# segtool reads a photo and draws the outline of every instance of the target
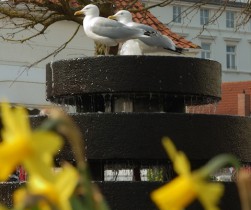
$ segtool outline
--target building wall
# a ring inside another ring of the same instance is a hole
[[[239,106],[242,101],[241,101],[239,96],[243,94],[246,95],[251,95],[251,81],[245,81],[241,82],[227,82],[222,84],[222,99],[219,103],[215,114],[232,115],[240,115],[240,113],[238,109]],[[251,101],[250,97],[248,103],[249,107],[248,108],[250,113],[251,108],[250,105]],[[250,114],[248,114],[249,115],[250,117]]]
[[[82,27],[80,29],[75,39],[61,52],[55,57],[51,57],[31,68],[27,70],[26,66],[27,66],[37,61],[55,50],[71,37],[78,25],[72,22],[66,21],[62,21],[55,24],[49,28],[46,34],[32,40],[32,41],[21,44],[17,43],[7,42],[0,39],[0,48],[1,46],[0,55],[0,98],[1,100],[5,99],[13,103],[21,103],[31,107],[46,106],[50,104],[46,99],[45,74],[45,67],[47,63],[61,59],[66,59],[76,57],[90,56],[94,54],[94,46],[93,42],[85,36]],[[6,33],[9,31],[3,31]]]
[[[224,11],[220,17],[213,23],[203,27],[200,23],[200,8],[192,10],[187,8],[191,7],[192,3],[189,3],[181,1],[177,1],[177,3],[161,7],[152,8],[151,11],[157,18],[168,26],[172,31],[177,33],[181,35],[199,45],[203,43],[209,43],[211,46],[211,59],[215,60],[221,63],[223,72],[222,73],[222,79],[224,82],[235,81],[242,81],[251,80],[251,26],[250,22],[244,26],[239,27],[241,28],[236,29],[236,27],[232,29],[226,27],[226,11]],[[227,69],[226,62],[226,45],[236,45],[236,69]],[[173,6],[175,5],[181,7],[183,13],[181,23],[173,23]],[[219,11],[219,7],[215,5],[206,5],[201,8],[205,8],[209,9],[210,13],[209,12],[210,17],[214,16]],[[232,11],[235,13],[235,17],[239,16],[240,12],[240,8],[229,8],[229,6],[226,10]],[[153,1],[144,1],[147,4],[153,4]],[[199,53],[198,57],[202,56]],[[159,1],[154,1],[155,3]]]
[[[228,115],[249,116],[251,116],[251,81],[243,81],[239,82],[228,82],[222,83],[221,88],[222,92],[221,97],[221,101],[217,103],[210,104],[204,105],[188,106],[186,110],[187,113],[207,114]]]

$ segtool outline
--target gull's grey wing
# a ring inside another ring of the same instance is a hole
[[[95,18],[91,25],[91,29],[93,32],[94,33],[98,35],[108,37],[112,39],[124,39],[132,37],[140,37],[145,32],[141,29],[135,28],[131,28],[123,24],[116,21],[105,18],[99,17],[97,18]]]
[[[140,40],[149,46],[161,47],[162,48],[169,49],[175,51],[176,49],[176,47],[172,40],[168,37],[161,34],[161,33],[150,26],[138,23],[132,22],[126,25],[133,28],[139,28],[144,30],[150,33],[146,33],[149,34],[149,37],[145,37],[139,38]]]
[[[166,49],[169,49],[174,51],[176,50],[176,46],[170,38],[166,36],[162,35],[160,36],[152,36],[145,38],[139,38],[140,40],[149,46],[158,47]]]
[[[145,31],[153,32],[161,34],[160,33],[160,32],[156,30],[152,27],[141,23],[140,23],[131,22],[127,24],[127,26],[132,27],[143,29]]]

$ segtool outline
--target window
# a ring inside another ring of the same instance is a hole
[[[181,7],[179,6],[173,6],[173,22],[177,23],[181,23]]]
[[[201,58],[208,59],[212,58],[211,57],[211,44],[207,43],[202,43],[201,46],[202,49],[201,54]]]
[[[234,69],[238,68],[236,66],[236,46],[231,45],[227,45],[226,48],[226,55],[227,69]]]
[[[230,11],[226,11],[226,27],[229,28],[234,28],[234,12]]]
[[[200,9],[200,23],[201,25],[205,25],[208,24],[209,20],[209,10],[207,9]]]

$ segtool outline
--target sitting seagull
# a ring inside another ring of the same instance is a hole
[[[112,46],[116,46],[117,44],[125,41],[130,39],[134,39],[146,37],[149,35],[144,35],[145,32],[144,29],[136,28],[129,27],[120,22],[102,17],[99,17],[99,9],[96,5],[90,4],[86,6],[81,10],[75,12],[74,15],[85,15],[85,17],[83,21],[83,27],[85,32],[88,37],[100,43],[104,44],[108,47]]]
[[[161,34],[161,33],[150,26],[134,22],[133,22],[132,18],[132,14],[129,11],[125,10],[120,10],[114,15],[107,18],[112,19],[119,21],[118,22],[122,23],[131,28],[136,28],[145,30],[146,32],[145,34],[150,35],[147,37],[140,37],[138,38],[141,42],[138,43],[141,49],[142,53],[143,54],[147,52],[156,52],[166,50],[170,51],[171,53],[175,53],[179,54],[183,52],[184,49],[182,48],[177,47],[174,43],[170,38],[166,36]],[[125,54],[126,50],[127,52],[130,47],[130,46],[134,45],[134,49],[138,41],[134,40],[130,41],[128,41],[124,44],[124,48],[123,45],[121,50],[121,54]],[[127,54],[132,54],[130,53],[126,53]]]

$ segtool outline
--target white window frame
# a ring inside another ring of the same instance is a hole
[[[181,6],[173,5],[173,22],[177,23],[181,23],[182,19],[181,15],[182,11],[182,10]]]
[[[237,61],[236,56],[237,58],[236,52],[237,46],[233,44],[227,44],[226,47],[226,65],[227,69],[234,70],[238,69],[237,68],[236,61]],[[231,49],[233,50],[230,50]]]
[[[235,12],[231,11],[226,11],[226,28],[234,28],[235,26]]]
[[[203,8],[201,8],[200,11],[200,25],[207,25],[209,22],[209,17],[210,13],[209,9]]]
[[[201,58],[206,59],[211,59],[212,52],[211,51],[211,43],[206,42],[202,42],[201,45]],[[204,49],[203,46],[204,45],[205,46],[206,44],[209,48],[208,49]]]

